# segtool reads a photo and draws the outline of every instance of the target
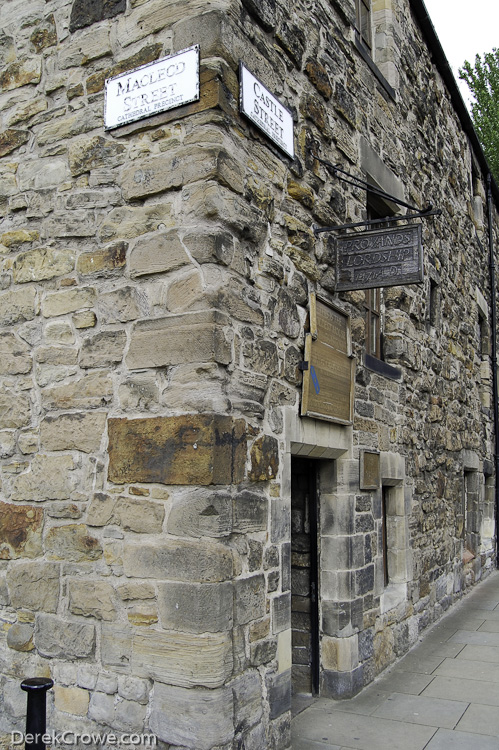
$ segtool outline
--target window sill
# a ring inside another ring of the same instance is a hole
[[[357,32],[355,34],[355,45],[357,50],[372,72],[380,84],[393,101],[396,102],[396,92],[379,70],[368,51],[360,39]]]
[[[398,368],[383,361],[367,353],[364,353],[364,366],[368,369],[389,379],[399,381],[402,377],[402,371]]]

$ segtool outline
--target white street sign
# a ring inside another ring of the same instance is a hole
[[[159,113],[199,99],[200,95],[199,72],[199,44],[190,48],[106,80],[105,97],[105,129],[112,129]]]
[[[240,67],[240,111],[245,115],[290,157],[294,159],[294,139],[293,118],[291,113],[241,62]]]

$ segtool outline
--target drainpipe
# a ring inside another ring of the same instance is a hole
[[[498,541],[499,525],[499,418],[497,373],[498,369],[496,332],[497,328],[496,297],[496,285],[495,262],[493,239],[492,200],[491,173],[487,174],[487,203],[490,271],[491,297],[491,331],[492,345],[491,349],[492,365],[492,389],[494,422],[495,444],[494,452],[495,462],[495,545],[496,567],[499,567],[499,545]]]

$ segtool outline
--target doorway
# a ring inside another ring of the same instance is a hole
[[[319,691],[320,664],[319,643],[319,615],[318,578],[319,562],[318,539],[318,473],[319,463],[311,459],[292,456],[291,475],[291,602],[292,642],[292,694],[308,694],[317,695]]]

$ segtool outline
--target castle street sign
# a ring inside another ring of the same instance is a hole
[[[105,103],[104,114],[105,128],[109,130],[200,99],[200,78],[199,67],[200,51],[199,44],[182,51],[106,80],[105,85]]]
[[[244,114],[262,131],[290,157],[294,159],[294,133],[292,113],[240,62],[240,111]]]
[[[407,225],[372,231],[356,232],[336,238],[336,291],[356,290],[419,283],[423,283],[423,257],[421,224]]]

